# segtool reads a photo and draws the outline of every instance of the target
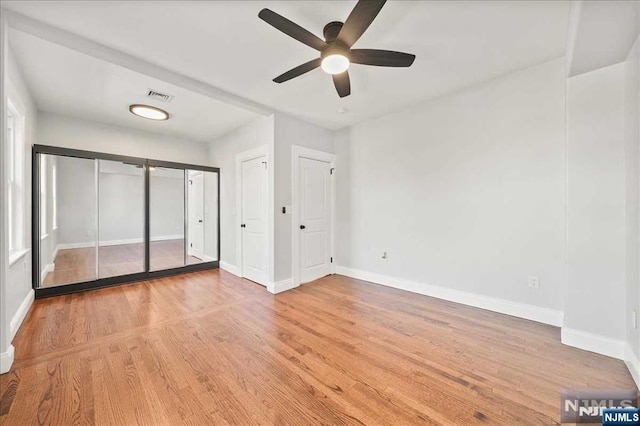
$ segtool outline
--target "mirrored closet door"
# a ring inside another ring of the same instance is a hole
[[[97,265],[98,249],[97,174],[97,160],[42,154],[36,159],[39,170],[38,190],[39,214],[39,258],[40,287],[50,287],[94,280],[98,277]]]
[[[102,278],[144,272],[145,268],[145,251],[144,244],[145,218],[144,201],[145,175],[144,164],[134,164],[120,161],[96,160],[98,165],[98,251],[98,277]]]
[[[37,237],[37,250],[34,254],[34,285],[37,295],[50,295],[163,276],[189,271],[217,267],[219,250],[219,169],[189,165],[36,145],[33,150],[34,182],[33,212],[40,219],[34,222],[34,233]]]
[[[154,271],[185,266],[185,170],[156,166],[149,166],[150,184],[150,270]]]

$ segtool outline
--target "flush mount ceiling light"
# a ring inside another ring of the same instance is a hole
[[[129,111],[133,114],[140,117],[153,120],[160,121],[168,120],[169,114],[165,111],[159,108],[147,105],[138,104],[134,104],[129,106]]]

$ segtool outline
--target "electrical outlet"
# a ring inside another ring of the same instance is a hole
[[[528,279],[528,287],[538,289],[540,285],[539,281],[539,277],[535,276],[529,276]]]
[[[385,260],[388,258],[386,250],[384,253],[383,251],[381,258]]]
[[[635,329],[639,328],[638,327],[638,323],[637,312],[634,308],[634,310],[632,310],[632,327]]]

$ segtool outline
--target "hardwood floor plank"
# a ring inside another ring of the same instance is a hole
[[[280,424],[480,424],[558,424],[560,395],[562,389],[634,388],[633,382],[623,362],[560,344],[558,328],[335,275],[275,296],[257,285],[217,269],[78,294],[36,300],[15,339],[16,357],[11,373],[0,376],[0,421],[3,425],[52,424],[255,424],[259,425]]]

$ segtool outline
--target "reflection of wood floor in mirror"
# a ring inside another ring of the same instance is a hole
[[[96,279],[96,272],[95,268],[96,260],[95,246],[86,248],[60,249],[54,261],[55,269],[47,274],[40,287],[50,287],[67,284],[88,281]],[[144,243],[134,243],[99,247],[98,251],[99,259],[98,277],[103,278],[140,272],[144,272]],[[150,246],[151,270],[159,270],[183,266],[184,240],[179,238],[174,240],[152,241]],[[195,264],[203,262],[199,258],[192,256],[187,256],[187,264]]]

